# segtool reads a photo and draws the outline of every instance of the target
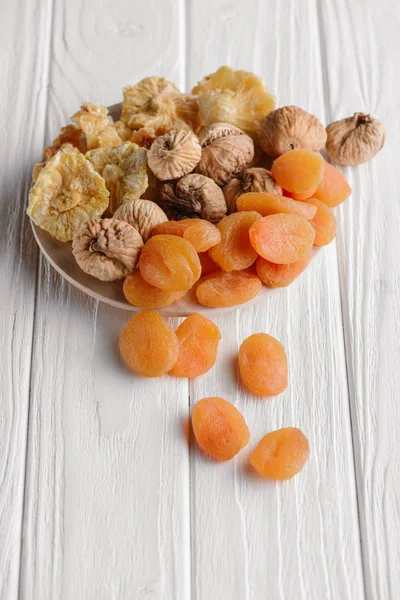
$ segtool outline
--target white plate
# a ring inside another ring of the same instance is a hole
[[[31,221],[34,236],[43,254],[58,273],[81,291],[98,300],[113,306],[132,312],[142,310],[129,304],[123,294],[121,281],[109,282],[103,282],[87,274],[78,266],[72,253],[72,243],[63,243],[54,238],[44,230],[38,227]],[[193,292],[189,291],[185,297],[171,305],[159,310],[160,313],[166,316],[184,316],[196,312],[214,314],[236,309],[236,306],[218,309],[204,307],[198,304]],[[246,306],[260,299],[278,292],[281,288],[275,289],[262,286],[260,294],[254,299],[242,306]],[[110,113],[115,121],[120,118],[121,104],[109,107]],[[318,252],[320,248],[314,248],[312,259]]]

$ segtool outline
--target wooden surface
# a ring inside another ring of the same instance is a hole
[[[389,0],[308,0],[286,3],[275,0],[145,0],[36,0],[21,0],[1,6],[0,34],[2,96],[1,145],[0,323],[2,334],[0,371],[0,599],[109,600],[152,598],[162,600],[382,600],[398,598],[400,583],[400,467],[398,382],[400,346],[400,221],[397,141],[400,135],[398,88],[400,8]],[[289,288],[259,304],[214,318],[223,335],[216,369],[192,382],[167,378],[147,380],[134,377],[121,364],[115,344],[129,314],[92,301],[65,282],[39,257],[24,213],[31,166],[39,159],[41,150],[84,100],[112,104],[120,100],[122,86],[152,74],[163,75],[185,90],[224,63],[263,75],[280,104],[299,104],[327,123],[360,110],[370,111],[385,122],[389,131],[385,149],[369,164],[343,171],[355,190],[350,200],[338,210],[338,240],[325,249],[302,277]],[[190,409],[201,396],[224,396],[243,412],[253,435],[250,445],[234,461],[216,466],[187,444],[184,431]],[[257,331],[267,331],[283,342],[289,354],[290,386],[283,395],[272,400],[256,400],[238,384],[234,360],[241,340]],[[312,457],[301,475],[284,484],[262,482],[246,470],[248,454],[263,434],[276,427],[300,426],[310,439]]]

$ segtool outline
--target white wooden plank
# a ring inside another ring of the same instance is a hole
[[[384,150],[369,163],[355,168],[344,168],[343,172],[353,187],[352,198],[341,208],[338,242],[347,363],[350,385],[358,493],[360,505],[361,529],[367,598],[397,598],[400,584],[400,548],[398,528],[400,495],[399,488],[399,453],[398,435],[400,420],[397,384],[400,375],[399,362],[400,282],[399,260],[400,252],[399,230],[400,226],[400,211],[397,198],[398,192],[397,140],[400,133],[398,103],[399,41],[397,33],[400,22],[399,5],[386,0],[377,5],[372,2],[347,3],[338,1],[322,4],[322,24],[326,42],[325,69],[330,100],[329,119],[336,120],[360,111],[370,112],[386,123],[388,135]],[[346,61],[337,49],[346,47]]]
[[[29,400],[29,380],[35,295],[36,248],[32,244],[32,237],[25,211],[25,202],[32,166],[32,156],[38,154],[43,143],[43,129],[45,109],[50,25],[49,21],[50,11],[47,1],[42,1],[40,13],[29,1],[10,3],[0,23],[0,76],[2,84],[2,109],[0,115],[2,138],[0,150],[0,219],[2,226],[0,241],[0,324],[2,346],[0,357],[0,597],[6,600],[17,597],[18,587],[27,429],[27,419]],[[30,46],[25,43],[27,39],[31,40]]]
[[[21,598],[94,599],[117,599],[146,597],[168,599],[188,598],[190,582],[189,481],[189,452],[182,430],[182,420],[188,413],[188,382],[165,377],[160,380],[139,379],[127,371],[119,359],[117,345],[118,335],[129,316],[88,299],[61,280],[45,262],[41,262],[35,328],[24,529],[21,583]],[[123,85],[152,74],[159,74],[181,83],[180,32],[181,25],[180,6],[177,1],[133,3],[122,0],[112,3],[87,0],[83,2],[57,2],[54,7],[52,56],[50,70],[48,140],[84,100],[113,104],[121,98]]]
[[[210,462],[193,449],[191,456],[192,510],[192,586],[196,600],[215,598],[243,599],[276,598],[354,599],[363,598],[363,587],[349,410],[336,250],[334,243],[322,252],[306,273],[288,289],[256,306],[238,310],[235,324],[230,314],[216,320],[224,336],[216,369],[191,384],[191,405],[202,397],[219,395],[233,402],[244,414],[252,433],[251,444],[233,462],[219,465]],[[285,3],[251,0],[239,3],[191,0],[188,71],[191,84],[226,62],[237,68],[247,68],[263,75],[281,104],[297,104],[325,119],[324,98],[317,2]],[[290,368],[290,387],[282,396],[269,400],[256,399],[240,387],[234,367],[239,345],[250,333],[266,330],[283,342],[288,351]],[[303,473],[294,480],[283,484],[267,483],[251,475],[247,468],[249,452],[266,432],[287,425],[300,426],[311,442],[311,458]]]

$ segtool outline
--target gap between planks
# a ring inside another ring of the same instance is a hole
[[[29,379],[27,421],[25,441],[25,458],[23,468],[24,476],[23,478],[21,524],[19,554],[18,579],[17,586],[18,592],[18,598],[21,598],[22,569],[23,569],[22,561],[24,541],[24,529],[26,502],[26,490],[28,466],[29,437],[30,431],[31,398],[32,382],[32,369],[35,346],[36,332],[36,321],[39,285],[44,257],[43,259],[39,250],[36,257],[35,281],[34,288],[34,301],[32,331],[32,337],[29,362]],[[44,98],[43,107],[40,107],[42,112],[41,119],[43,133],[42,146],[44,148],[48,133],[47,121],[46,117],[49,103],[49,91],[52,47],[53,41],[54,6],[55,0],[41,0],[41,4],[44,4],[48,11],[46,34],[47,41],[42,42],[41,45],[44,50],[43,69],[43,73],[45,74],[43,87],[46,91]],[[29,219],[26,215],[24,219]]]
[[[363,594],[366,599],[366,567],[364,558],[363,545],[364,541],[362,533],[361,513],[360,504],[359,475],[358,464],[356,458],[355,444],[357,439],[354,423],[355,418],[354,411],[354,404],[351,398],[353,388],[350,384],[348,341],[344,321],[344,312],[343,301],[344,295],[342,291],[343,282],[339,266],[340,257],[337,241],[335,240],[336,263],[337,275],[339,281],[341,326],[344,351],[344,358],[347,389],[348,407],[351,437],[351,443],[356,502],[357,516],[357,524],[358,536],[360,543],[360,554]],[[327,124],[333,122],[333,116],[331,111],[330,92],[330,85],[327,73],[328,68],[327,49],[324,43],[325,35],[323,16],[320,0],[316,0],[316,12],[317,16],[320,53],[323,90],[324,97],[325,121]],[[336,215],[340,209],[340,205],[336,210]],[[328,157],[325,158],[330,162]]]

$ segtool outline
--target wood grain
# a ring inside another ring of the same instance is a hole
[[[400,549],[398,530],[400,498],[400,453],[398,439],[400,412],[398,397],[399,364],[400,280],[399,258],[400,254],[400,212],[398,200],[397,142],[400,132],[399,103],[394,91],[400,66],[397,47],[397,33],[400,23],[400,11],[397,4],[386,2],[379,6],[371,2],[353,4],[350,9],[346,3],[336,1],[321,5],[321,31],[326,41],[325,52],[326,84],[329,90],[329,119],[335,120],[360,111],[371,112],[386,124],[388,132],[385,148],[370,162],[353,169],[342,169],[353,188],[353,195],[341,210],[338,237],[339,262],[348,373],[349,377],[358,493],[360,507],[361,531],[367,598],[397,598],[400,582],[399,559]],[[346,46],[346,63],[345,68],[336,48]],[[333,29],[339,34],[334,39],[326,33]]]
[[[0,319],[3,345],[0,366],[0,599],[117,600],[147,597],[161,600],[362,599],[396,599],[400,583],[399,505],[400,455],[397,440],[400,418],[395,386],[399,377],[400,253],[396,139],[400,136],[397,91],[399,7],[388,0],[376,4],[369,0],[283,3],[272,0],[149,0],[142,2],[124,0],[9,2],[0,25],[1,74],[3,87],[1,164]],[[118,357],[117,340],[128,314],[92,301],[61,280],[44,260],[40,260],[23,212],[32,164],[83,100],[113,104],[120,100],[122,86],[154,73],[165,76],[185,90],[224,63],[263,74],[280,105],[296,103],[326,122],[366,109],[389,125],[386,147],[372,162],[354,169],[342,169],[354,189],[351,200],[338,210],[338,241],[322,251],[306,273],[291,288],[249,307],[214,318],[223,335],[216,369],[191,383],[166,377],[159,380],[140,380],[127,371]],[[253,436],[249,445],[233,462],[214,465],[186,440],[189,405],[208,395],[219,395],[233,402],[245,416]],[[267,331],[285,344],[289,354],[290,384],[285,394],[270,400],[255,399],[240,386],[235,366],[240,341],[255,331]],[[287,425],[300,426],[311,441],[311,458],[301,475],[283,485],[262,481],[247,469],[248,454],[265,432]]]
[[[183,432],[183,421],[188,412],[188,382],[167,377],[157,380],[139,379],[125,369],[119,358],[117,346],[119,333],[129,317],[127,313],[101,305],[79,293],[58,277],[45,261],[41,261],[32,363],[32,380],[21,584],[21,598],[63,599],[188,598],[190,583],[189,480],[189,451]],[[123,86],[155,71],[180,83],[181,64],[178,2],[155,3],[99,2],[88,0],[84,2],[57,2],[54,7],[47,124],[48,141],[85,99],[112,105],[121,99]]]
[[[0,122],[2,141],[0,148],[0,219],[2,230],[0,237],[0,312],[1,347],[0,358],[0,598],[17,598],[19,572],[28,411],[29,401],[29,383],[35,297],[35,276],[37,252],[25,213],[25,203],[34,156],[39,156],[43,146],[50,29],[48,3],[43,1],[41,14],[37,14],[33,5],[28,0],[10,4],[7,8],[7,18],[2,18],[0,24],[0,51],[1,55],[0,74],[3,89]],[[26,38],[31,40],[31,46],[26,45]]]
[[[336,248],[332,245],[321,253],[306,273],[290,288],[252,308],[244,307],[237,312],[235,324],[229,315],[218,319],[223,338],[216,369],[191,384],[191,405],[202,397],[219,395],[233,402],[245,416],[252,434],[251,444],[235,460],[227,464],[215,465],[192,448],[191,460],[192,508],[192,559],[193,597],[199,600],[211,598],[313,598],[363,599],[363,588],[345,359],[344,355]],[[324,92],[320,37],[316,2],[282,4],[273,2],[222,3],[191,1],[189,78],[191,83],[226,61],[236,67],[247,68],[263,75],[281,104],[298,104],[324,119]],[[239,386],[235,369],[238,346],[244,338],[257,331],[267,331],[284,343],[289,355],[290,381],[288,391],[274,399],[258,400]],[[247,463],[250,450],[267,431],[288,425],[300,427],[311,441],[311,458],[303,473],[292,481],[283,484],[261,481],[248,471]],[[215,43],[205,47],[202,33],[206,28]]]

